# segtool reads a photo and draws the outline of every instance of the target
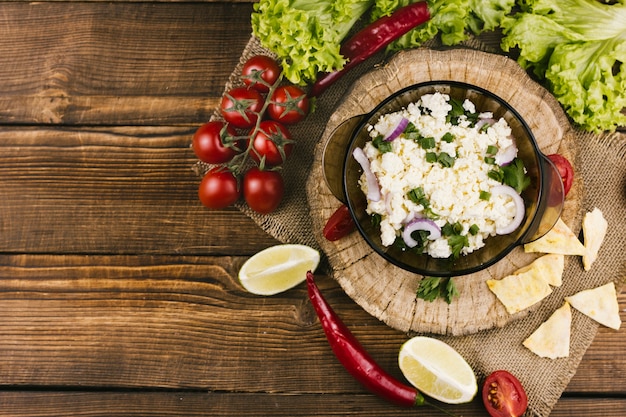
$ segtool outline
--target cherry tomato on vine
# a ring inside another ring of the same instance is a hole
[[[258,91],[244,87],[236,87],[226,92],[222,99],[220,105],[220,111],[225,120],[234,127],[243,129],[255,126],[264,104],[264,98]]]
[[[574,173],[573,167],[570,162],[566,158],[559,154],[551,154],[547,156],[554,164],[559,172],[563,183],[565,197],[570,190],[573,183]]]
[[[219,164],[229,162],[234,156],[242,151],[243,143],[239,144],[232,139],[236,136],[236,131],[229,125],[220,121],[210,121],[200,126],[194,134],[192,141],[192,147],[195,154],[201,161],[212,164]]]
[[[258,163],[261,159],[265,158],[265,164],[271,166],[276,166],[281,164],[288,158],[292,151],[293,147],[293,142],[290,134],[287,128],[278,122],[270,120],[260,122],[259,129],[256,133],[250,132],[255,136],[251,137],[253,150],[250,154],[253,159]]]
[[[230,171],[217,167],[208,171],[204,176],[200,184],[198,192],[199,198],[203,205],[211,209],[221,209],[229,206],[233,204],[239,199],[241,192],[237,179]]]
[[[354,230],[356,226],[347,206],[344,204],[335,211],[328,220],[323,230],[323,234],[326,239],[330,241],[336,241],[348,235]]]
[[[305,92],[300,87],[293,85],[284,85],[278,87],[272,94],[267,110],[270,117],[275,120],[285,124],[294,124],[299,122],[306,117],[309,111],[309,100]]]
[[[281,203],[284,193],[284,182],[280,173],[276,171],[266,170],[261,170],[257,167],[253,167],[244,174],[243,183],[243,193],[245,201],[252,210],[262,214],[267,214],[274,211]]]
[[[263,93],[269,92],[271,86],[275,84],[279,78],[282,70],[278,63],[270,57],[265,55],[256,55],[247,60],[242,67],[242,77],[243,81],[248,87]]]
[[[523,415],[527,408],[528,404],[527,396],[519,380],[508,371],[498,370],[489,375],[485,381],[482,390],[482,400],[488,412],[491,417],[519,417]]]

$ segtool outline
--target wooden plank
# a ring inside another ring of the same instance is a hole
[[[332,394],[319,395],[302,393],[298,395],[279,393],[203,393],[182,391],[178,392],[113,392],[107,391],[91,392],[82,390],[73,392],[53,391],[48,392],[34,391],[0,391],[0,402],[4,406],[0,410],[0,416],[29,417],[36,415],[40,417],[65,415],[69,414],[82,416],[119,417],[158,415],[164,417],[224,416],[251,417],[269,416],[280,417],[303,417],[344,416],[376,417],[393,412],[393,416],[444,416],[444,414],[427,407],[412,409],[402,409],[388,404],[371,395],[348,393],[340,395]],[[570,397],[564,397],[559,400],[550,417],[569,417],[574,414],[589,417],[623,417],[626,413],[626,400]],[[466,417],[484,417],[486,413],[481,403],[477,399],[470,404],[456,405],[442,405],[447,411]]]
[[[201,178],[191,170],[197,160],[190,147],[194,127],[76,128],[5,128],[0,131],[0,252],[78,253],[250,254],[277,242],[235,208],[217,211],[207,210],[198,200],[196,191]]]
[[[0,255],[0,311],[4,312],[0,326],[0,367],[5,385],[51,387],[115,387],[139,389],[184,389],[232,392],[265,392],[335,394],[364,391],[341,366],[332,354],[309,302],[303,285],[275,297],[258,297],[246,293],[236,281],[236,273],[246,257],[107,256]],[[384,325],[361,309],[329,278],[320,276],[318,282],[327,299],[374,358],[391,373],[402,379],[397,364],[397,351],[407,336]],[[584,360],[592,360],[599,353],[604,367],[582,366],[576,377],[587,382],[586,387],[569,386],[567,392],[605,393],[611,396],[624,395],[626,381],[621,342],[626,329],[594,342],[595,353]],[[606,367],[614,367],[612,374],[606,374]],[[620,303],[626,302],[626,296],[620,295]]]
[[[194,125],[207,119],[217,105],[225,84],[251,34],[250,19],[253,4],[242,2],[193,3],[70,2],[3,2],[0,24],[0,119],[4,123],[30,124],[145,125],[178,124]]]

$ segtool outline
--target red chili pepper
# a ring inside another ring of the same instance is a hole
[[[340,52],[348,61],[343,68],[337,71],[322,74],[313,85],[309,94],[312,98],[318,96],[337,80],[355,66],[369,58],[412,29],[426,22],[431,18],[426,1],[420,1],[400,8],[388,16],[384,16],[359,31],[342,45]]]
[[[346,369],[371,392],[392,403],[406,407],[418,406],[426,404],[425,398],[415,388],[402,383],[384,370],[375,362],[336,314],[324,298],[315,283],[313,274],[310,270],[307,274],[307,281],[308,295],[319,318],[323,329],[335,355]]]

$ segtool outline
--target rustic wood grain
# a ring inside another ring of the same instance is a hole
[[[277,242],[236,209],[209,211],[200,206],[196,197],[197,177],[192,169],[195,159],[189,147],[191,133],[215,108],[228,78],[250,36],[249,16],[253,1],[29,1],[0,1],[0,284],[0,416],[258,416],[437,415],[430,410],[400,410],[366,393],[343,369],[332,354],[301,286],[275,297],[262,298],[245,293],[235,279],[240,265],[253,253]],[[624,332],[601,329],[552,416],[626,416],[626,363],[622,356]],[[319,276],[318,283],[325,296],[377,361],[400,379],[396,349],[408,337],[380,322],[359,307],[330,277]],[[482,405],[477,401],[450,409],[467,417],[485,416]],[[626,296],[620,295],[620,305],[626,305]]]
[[[277,242],[235,208],[213,212],[201,205],[197,197],[197,189],[200,179],[192,169],[197,160],[190,147],[194,127],[150,127],[72,128],[6,127],[0,130],[0,227],[0,252],[125,253],[206,254],[252,253]]]
[[[0,81],[0,120],[4,123],[27,124],[147,125],[180,124],[193,125],[208,119],[223,91],[224,85],[251,33],[250,22],[251,4],[232,2],[207,3],[47,2],[4,2],[0,19]]]
[[[0,310],[4,313],[0,326],[0,368],[4,369],[3,383],[11,385],[94,386],[181,388],[251,392],[262,390],[273,392],[293,391],[304,381],[315,381],[316,386],[304,391],[335,393],[360,389],[332,355],[302,285],[277,297],[259,297],[246,293],[236,280],[236,273],[246,257],[154,256],[0,255]],[[396,362],[398,349],[408,336],[384,325],[355,305],[332,278],[319,276],[318,283],[326,298],[367,349],[386,369],[400,377]],[[589,393],[609,390],[621,394],[626,384],[626,376],[616,370],[610,386],[606,385],[606,369],[590,365],[581,376],[586,382],[572,391]],[[615,353],[626,330],[614,331],[606,329],[600,332],[602,345],[588,350],[585,358],[591,365],[606,361]],[[286,367],[292,372],[282,373],[277,370]],[[613,346],[613,352],[606,352],[604,346]],[[626,302],[626,295],[620,295],[620,303]],[[248,376],[243,379],[236,377],[240,372]],[[326,375],[324,383],[319,385],[321,375]],[[114,359],[115,367],[107,366]],[[621,359],[614,363],[624,366]]]
[[[294,394],[284,393],[203,393],[183,391],[177,392],[90,392],[80,391],[72,392],[54,391],[48,392],[17,391],[0,394],[3,405],[0,416],[23,417],[32,417],[35,413],[40,417],[56,416],[70,412],[74,415],[89,417],[123,417],[157,415],[166,417],[223,416],[229,415],[257,417],[273,416],[278,417],[317,417],[353,415],[364,417],[378,417],[392,411],[394,416],[423,416],[436,417],[445,415],[429,408],[403,409],[392,407],[371,396],[355,393],[318,395],[314,394],[302,394],[297,396],[300,400],[296,407],[293,403]],[[565,397],[558,404],[550,417],[569,417],[577,413],[584,412],[586,417],[622,417],[626,411],[626,401],[618,399],[606,399],[594,400]],[[463,417],[486,417],[483,406],[475,401],[469,405],[453,406],[444,406],[447,410],[457,413],[462,413]]]

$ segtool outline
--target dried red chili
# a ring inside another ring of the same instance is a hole
[[[362,29],[354,35],[341,46],[340,52],[348,61],[343,68],[337,71],[322,74],[313,85],[309,94],[312,98],[318,96],[337,80],[350,70],[386,47],[392,42],[416,27],[430,20],[430,14],[426,0],[408,5],[397,10],[388,16],[384,16]]]
[[[336,314],[324,298],[315,283],[313,274],[310,270],[307,274],[307,281],[308,295],[319,318],[323,329],[335,355],[348,372],[371,392],[392,403],[406,407],[425,405],[426,401],[422,394],[413,387],[404,384],[385,371],[375,362]]]

